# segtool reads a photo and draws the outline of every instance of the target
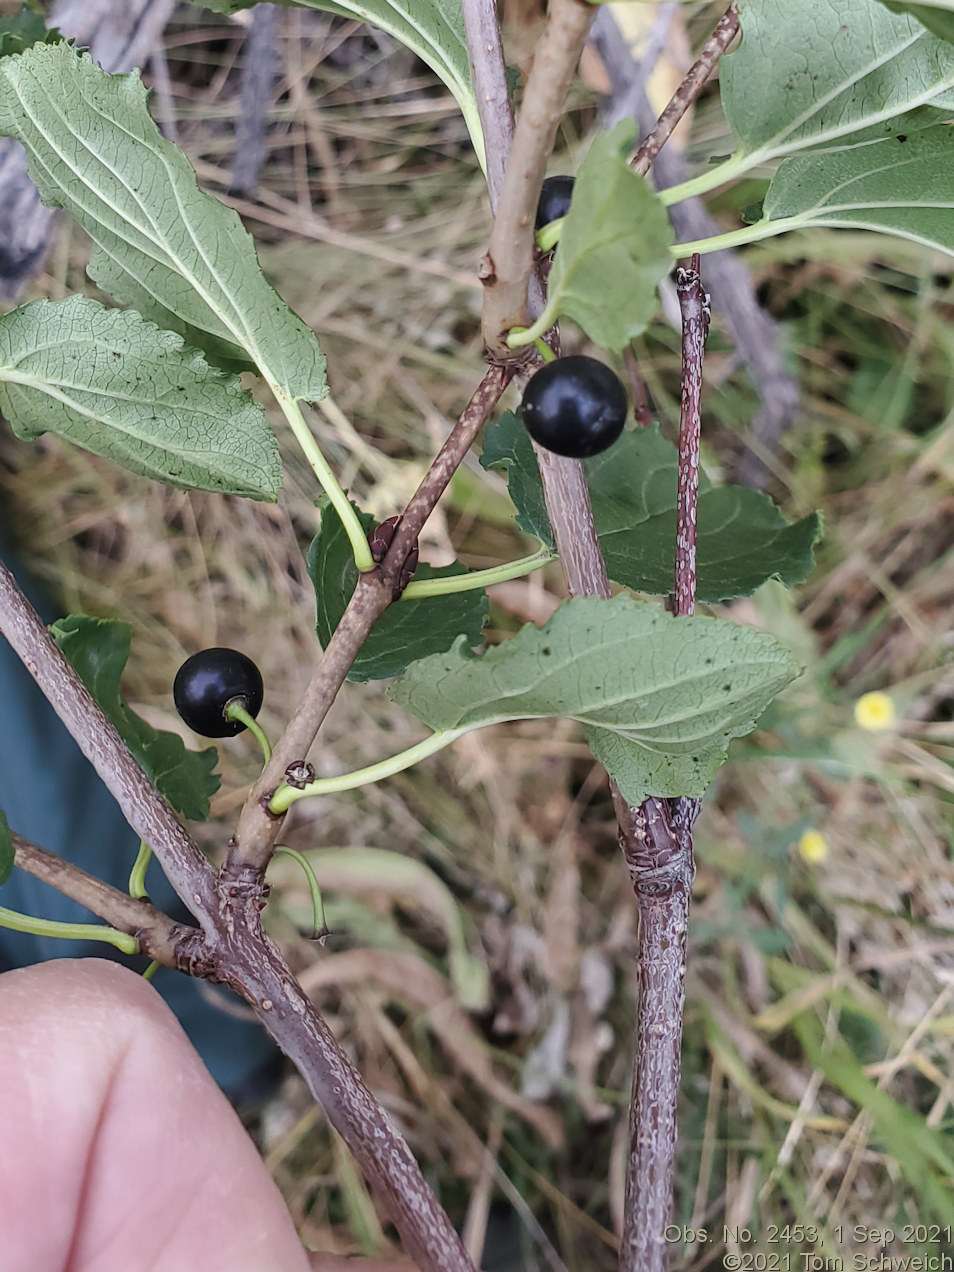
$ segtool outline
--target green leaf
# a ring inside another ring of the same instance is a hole
[[[205,820],[209,815],[209,800],[221,784],[213,772],[218,758],[215,747],[198,752],[188,751],[178,734],[156,730],[130,709],[121,693],[120,680],[130,652],[131,628],[122,622],[71,615],[53,624],[50,630],[57,643],[144,770],[177,813],[186,819]]]
[[[890,11],[896,14],[907,13],[914,17],[939,38],[954,42],[954,4],[949,0],[926,0],[920,3],[909,3],[905,0],[880,0]]]
[[[912,17],[894,15],[875,0],[739,0],[743,38],[738,48],[721,60],[720,79],[723,108],[740,150],[722,169],[751,166],[793,152],[823,145],[933,101],[954,88],[954,48],[931,34]]]
[[[281,487],[282,473],[277,444],[258,405],[235,378],[209,366],[197,351],[183,347],[181,337],[147,322],[137,312],[108,309],[89,298],[75,296],[63,301],[36,300],[0,317],[0,408],[20,439],[32,440],[48,430],[137,473],[181,487],[226,492],[274,501]]]
[[[677,452],[660,434],[658,424],[624,433],[607,451],[584,462],[597,531],[610,579],[641,593],[667,594],[673,589],[676,531]],[[706,604],[748,595],[772,577],[790,586],[802,581],[814,567],[813,547],[821,531],[817,513],[789,525],[768,496],[737,486],[715,487],[701,471],[697,523],[697,600]],[[525,430],[515,415],[507,414],[486,429],[481,464],[506,470],[519,526],[553,549],[554,545],[537,464]]]
[[[948,112],[926,108],[879,126],[876,139],[868,130],[856,145],[850,137],[847,142],[786,159],[779,168],[763,204],[768,222],[794,219],[797,226],[820,225],[862,228],[888,233],[954,253],[954,137]]]
[[[15,852],[6,816],[4,812],[0,809],[0,887],[8,880],[12,872],[15,861]]]
[[[791,587],[805,579],[814,566],[813,547],[820,535],[820,517],[814,513],[791,525],[785,522],[770,497],[740,486],[712,487],[707,479],[697,502],[697,600],[709,604],[749,595],[772,577]],[[642,479],[627,484],[623,478],[631,460],[625,454],[617,457],[618,468],[602,456],[590,479],[595,495],[594,517],[609,576],[616,582],[639,591],[664,594],[673,589],[676,533],[676,450],[657,437],[660,462],[666,449],[666,462],[643,470],[634,463],[630,471],[643,472]],[[647,445],[639,449],[651,449],[653,438],[645,438]],[[639,440],[638,432],[626,435]]]
[[[511,412],[505,412],[498,420],[490,423],[484,429],[480,462],[482,467],[489,471],[499,470],[506,474],[509,494],[516,510],[516,520],[519,527],[554,552],[556,543],[546,508],[539,469],[530,439],[519,417]]]
[[[635,123],[625,120],[612,131],[600,134],[594,141],[575,180],[570,207],[563,224],[548,283],[546,310],[533,329],[545,331],[560,314],[570,317],[601,347],[619,351],[646,328],[657,309],[657,286],[673,267],[668,249],[673,237],[666,209],[644,179],[633,172],[627,163],[635,136]]]
[[[25,3],[18,14],[0,18],[0,57],[17,54],[38,43],[56,43],[64,38],[57,29],[47,27],[42,16],[35,11]]]
[[[325,395],[324,361],[313,333],[288,309],[262,275],[251,239],[235,213],[198,189],[194,172],[185,156],[160,134],[147,109],[147,94],[137,73],[110,75],[66,44],[36,46],[19,56],[0,60],[0,132],[24,143],[30,173],[45,203],[66,209],[92,238],[94,245],[88,269],[93,280],[122,305],[131,305],[162,327],[177,330],[211,352],[224,349],[238,362],[249,360],[288,397],[315,400]]]
[[[474,92],[460,0],[341,0],[281,0],[285,4],[328,12],[367,23],[389,33],[424,61],[440,78],[456,99],[466,123],[479,163],[485,167],[485,148]],[[201,0],[203,7],[228,13],[252,7],[258,0]]]
[[[389,693],[433,730],[443,731],[524,718],[565,716],[581,722],[590,745],[629,802],[638,803],[650,795],[699,797],[724,759],[730,738],[749,732],[770,700],[799,673],[787,651],[771,637],[727,621],[702,617],[678,618],[621,594],[609,601],[583,597],[565,603],[542,628],[526,625],[515,637],[475,658],[460,639],[449,653],[415,663]]]
[[[363,681],[398,676],[414,661],[449,649],[459,636],[468,645],[480,645],[488,611],[486,595],[482,590],[393,603],[374,625],[349,673],[348,680]],[[320,530],[308,552],[308,569],[316,594],[318,640],[326,647],[354,591],[358,576],[350,546],[336,511],[327,503],[322,509]],[[466,568],[457,563],[437,569],[421,563],[415,572],[415,579],[451,577],[467,573]],[[373,516],[357,512],[363,528],[368,532],[376,525]]]

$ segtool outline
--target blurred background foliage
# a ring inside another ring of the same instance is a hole
[[[821,508],[826,528],[814,575],[791,594],[774,584],[718,612],[775,632],[808,667],[748,740],[736,744],[696,823],[697,871],[691,937],[676,1221],[714,1239],[673,1243],[676,1268],[721,1267],[722,1224],[749,1228],[758,1249],[772,1253],[771,1225],[813,1225],[831,1253],[925,1253],[950,1247],[954,1176],[954,671],[953,262],[908,244],[856,233],[815,231],[749,248],[744,256],[804,396],[795,425],[761,451],[770,490],[790,519]],[[471,734],[446,753],[375,787],[294,806],[285,841],[313,858],[334,934],[322,948],[309,941],[308,889],[290,862],[275,862],[268,923],[368,1081],[409,1138],[446,1206],[490,1268],[611,1269],[622,1190],[634,1007],[635,904],[618,851],[608,785],[571,724],[530,721]],[[430,72],[390,39],[344,19],[276,6],[264,160],[255,192],[235,193],[236,148],[249,145],[241,93],[250,26],[181,4],[145,73],[159,118],[191,158],[202,185],[239,210],[257,241],[266,273],[320,337],[339,414],[310,416],[342,483],[380,519],[399,511],[482,373],[477,266],[490,226],[483,181],[452,99]],[[135,709],[157,726],[181,730],[170,697],[175,667],[199,646],[235,643],[262,666],[267,688],[262,725],[276,735],[306,683],[318,653],[304,553],[317,525],[311,472],[280,430],[287,482],[278,506],[165,490],[46,437],[27,448],[0,431],[0,501],[22,553],[70,610],[130,621],[134,648],[125,683]],[[344,1253],[388,1251],[392,1235],[296,1075],[251,1126],[307,1243]],[[529,550],[512,523],[504,485],[471,461],[461,472],[424,534],[424,559],[488,566]],[[312,755],[321,776],[345,771],[405,748],[420,732],[374,685],[346,685]],[[733,476],[758,400],[716,312],[706,367],[703,432],[710,475]],[[662,314],[634,351],[653,414],[674,437],[679,401],[679,339]],[[558,568],[492,590],[490,639],[545,617],[564,594]],[[201,842],[222,849],[256,767],[254,745],[243,736],[221,746],[223,785]],[[61,219],[50,259],[23,299],[87,290],[82,235]],[[572,171],[599,119],[599,66],[588,60],[550,171]],[[691,163],[731,148],[711,84],[683,141]],[[511,59],[522,66],[539,15],[531,5],[507,6]],[[749,181],[709,201],[728,227],[760,193]],[[719,5],[685,5],[688,44],[707,34]],[[892,1243],[852,1235],[852,1225],[896,1231]]]

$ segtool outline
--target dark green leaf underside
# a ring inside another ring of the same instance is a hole
[[[954,253],[954,132],[948,111],[924,108],[866,131],[863,137],[783,160],[764,201],[764,215],[769,221],[795,217],[814,225],[856,226],[897,235]]]
[[[743,37],[737,49],[723,59],[720,69],[721,96],[726,117],[744,155],[781,156],[828,143],[929,103],[949,107],[946,97],[954,86],[954,48],[907,15],[897,16],[875,0],[740,0],[739,8]]]

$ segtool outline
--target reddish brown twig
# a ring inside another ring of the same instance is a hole
[[[617,797],[621,845],[638,900],[640,921],[639,1010],[620,1272],[664,1272],[670,1248],[663,1235],[671,1214],[680,1081],[686,940],[693,875],[692,828],[700,809],[697,799],[647,800],[635,811]],[[677,272],[677,291],[683,316],[682,403],[679,443],[674,613],[688,616],[694,611],[696,591],[696,549],[702,361],[709,320],[708,298],[702,288],[697,255],[689,268]]]
[[[154,849],[173,887],[207,933],[213,930],[217,904],[213,871],[204,855],[179,822],[177,816],[140,767],[71,664],[61,652],[5,565],[0,561],[0,629],[118,803],[129,825]]]
[[[301,700],[274,749],[273,757],[252,789],[241,814],[222,873],[228,878],[257,877],[260,882],[284,820],[268,813],[266,806],[290,764],[305,758],[360,649],[375,622],[395,598],[404,564],[432,510],[509,382],[511,371],[496,365],[488,370],[407,506],[390,541],[386,555],[377,568],[359,579],[354,593],[313,674]]]
[[[623,360],[626,371],[633,403],[634,421],[638,427],[646,427],[652,423],[652,418],[649,407],[646,384],[631,346],[623,349]]]
[[[145,899],[136,899],[89,874],[82,869],[11,831],[16,867],[77,901],[112,927],[137,939],[142,954],[166,966],[182,968],[184,960],[179,954],[183,942],[198,935],[197,930],[175,922]]]
[[[155,955],[195,975],[227,982],[248,1001],[277,1044],[292,1060],[377,1193],[409,1252],[424,1272],[474,1272],[473,1265],[406,1144],[338,1044],[330,1028],[303,993],[279,951],[265,936],[261,923],[264,892],[258,871],[240,871],[217,880],[207,861],[122,742],[4,566],[0,562],[0,631],[7,637],[115,798],[132,827],[151,845],[177,891],[201,924],[203,930],[183,928],[170,953],[172,929],[163,929],[164,916],[148,913],[142,939],[156,938]],[[16,855],[67,895],[74,896],[125,932],[146,910],[120,908],[118,897],[85,876],[32,854],[22,841],[16,844]]]
[[[630,162],[634,170],[642,175],[648,172],[655,158],[691,105],[695,101],[719,60],[739,31],[739,18],[735,1],[733,0],[711,35],[652,130],[636,150]]]
[[[648,798],[638,809],[628,804],[611,782],[619,826],[619,839],[639,904],[639,1007],[624,1226],[620,1257],[620,1272],[663,1272],[669,1248],[663,1235],[671,1215],[676,1134],[676,1112],[681,1076],[681,1040],[683,1015],[685,942],[693,871],[691,831],[699,807],[697,800]],[[596,533],[582,464],[537,449],[545,497],[570,595],[610,596],[610,589]],[[507,171],[518,165],[521,173],[544,171],[546,152],[527,157],[515,141]],[[479,96],[482,62],[499,54],[471,47]],[[542,127],[531,144],[550,149]],[[524,198],[523,216],[531,216],[530,201]],[[693,587],[686,579],[679,590],[688,593]],[[521,367],[518,385],[529,373]],[[508,213],[502,201],[500,218]]]
[[[676,284],[683,324],[682,341],[682,390],[678,456],[677,535],[673,612],[678,615],[691,615],[694,611],[696,595],[696,552],[700,441],[702,371],[703,355],[710,322],[709,299],[702,286],[700,272],[700,256],[692,256],[691,267],[677,269]]]

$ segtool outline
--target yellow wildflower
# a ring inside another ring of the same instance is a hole
[[[827,858],[829,850],[827,841],[823,835],[816,830],[807,830],[800,838],[798,842],[798,848],[802,857],[806,862],[819,863]]]
[[[870,731],[882,731],[890,728],[895,720],[895,710],[893,701],[886,693],[876,691],[865,694],[856,701],[854,708],[854,718],[859,727]]]

